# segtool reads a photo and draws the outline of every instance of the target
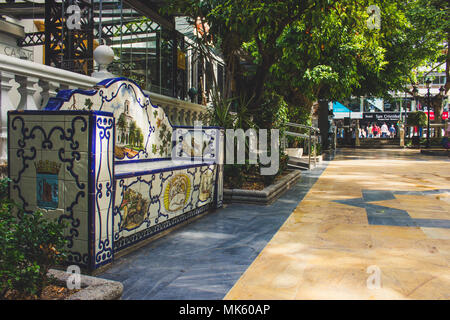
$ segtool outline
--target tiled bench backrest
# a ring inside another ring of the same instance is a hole
[[[163,109],[152,104],[149,98],[135,82],[125,78],[116,78],[101,81],[94,90],[61,90],[55,98],[51,98],[45,110],[93,110],[111,112],[116,120],[116,136],[114,156],[116,162],[135,160],[142,160],[171,157],[171,144],[173,128]]]

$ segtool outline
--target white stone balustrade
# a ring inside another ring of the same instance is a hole
[[[88,89],[93,87],[100,81],[99,78],[87,76],[72,72],[13,57],[0,54],[0,121],[1,125],[0,136],[0,164],[5,164],[7,161],[7,114],[9,110],[39,110],[46,106],[49,98],[56,96],[58,91],[71,88]],[[162,107],[165,111],[173,125],[188,125],[192,126],[194,121],[198,119],[200,114],[206,112],[206,107],[201,105],[146,91],[150,97],[153,104]]]
[[[207,109],[205,106],[197,104],[158,94],[150,92],[144,90],[145,93],[149,95],[153,104],[162,107],[165,111],[169,118],[172,124],[177,125],[185,125],[192,126],[194,125],[194,121],[198,120],[200,114],[205,113]]]

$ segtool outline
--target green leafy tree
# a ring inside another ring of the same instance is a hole
[[[368,17],[364,2],[346,6],[338,4],[331,6],[329,10],[322,13],[320,18],[313,22],[308,16],[291,24],[279,38],[277,44],[278,50],[284,54],[281,59],[271,67],[271,79],[267,85],[283,95],[290,106],[291,121],[304,124],[310,116],[314,103],[319,99],[339,99],[351,95],[353,88],[358,86],[360,78],[357,66],[360,64],[372,68],[375,72],[380,70],[383,65],[383,49],[378,45],[379,34],[368,29],[366,24]],[[303,108],[303,112],[295,111]]]
[[[213,43],[219,48],[224,57],[228,77],[231,81],[224,97],[241,96],[254,97],[248,109],[253,110],[257,109],[261,102],[265,84],[270,73],[270,68],[283,56],[277,47],[278,39],[289,25],[306,16],[314,20],[318,19],[322,12],[329,10],[329,1],[278,1],[274,0],[261,2],[248,0],[241,1],[233,0],[228,1],[206,0],[175,0],[165,10],[169,12],[183,12],[193,24],[198,20],[210,26],[209,32],[204,32],[200,39],[203,45]],[[232,92],[232,83],[235,84],[235,93]]]
[[[426,116],[425,112],[419,111],[415,111],[417,112],[412,112],[408,114],[407,123],[411,126],[423,127],[427,125],[427,114]]]
[[[168,11],[185,12],[194,23],[197,19],[210,25],[211,29],[200,38],[204,44],[213,43],[223,53],[230,85],[234,83],[235,93],[228,89],[226,97],[246,96],[254,98],[248,109],[253,112],[261,108],[264,91],[271,87],[282,94],[288,103],[295,108],[310,108],[317,99],[337,99],[354,95],[385,96],[391,90],[404,90],[406,85],[413,76],[412,71],[426,61],[448,61],[448,40],[448,2],[434,0],[398,1],[394,0],[382,1],[250,1],[179,0],[171,2]],[[381,29],[368,28],[367,22],[371,13],[366,11],[369,6],[376,4],[381,10]]]

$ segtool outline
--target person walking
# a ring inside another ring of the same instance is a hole
[[[393,124],[392,124],[390,128],[389,129],[390,136],[392,139],[395,138],[396,132],[396,130]]]
[[[376,123],[375,123],[372,130],[373,134],[373,137],[376,138],[378,137],[379,129]]]
[[[367,137],[366,130],[364,127],[361,129],[361,138],[366,138]]]
[[[381,127],[381,138],[387,138],[389,133],[389,129],[387,125],[385,124],[387,123],[383,123],[383,125]]]

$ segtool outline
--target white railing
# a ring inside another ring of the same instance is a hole
[[[291,136],[303,138],[307,140],[308,144],[308,165],[311,169],[311,159],[315,160],[314,161],[314,165],[317,165],[317,146],[320,142],[319,139],[320,129],[316,127],[308,126],[289,122],[285,125],[290,128],[306,129],[308,133],[307,134],[289,131],[285,131],[282,140],[283,148],[287,146],[286,136]]]
[[[1,124],[0,137],[0,164],[7,162],[7,113],[11,110],[39,110],[46,106],[49,98],[56,96],[57,92],[64,89],[88,89],[92,87],[102,79],[91,77],[60,69],[0,54],[0,120]],[[199,120],[201,114],[206,111],[206,107],[201,105],[157,94],[150,92],[146,92],[150,97],[153,104],[161,106],[165,111],[174,125],[193,125],[195,120]]]

